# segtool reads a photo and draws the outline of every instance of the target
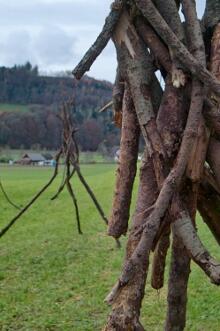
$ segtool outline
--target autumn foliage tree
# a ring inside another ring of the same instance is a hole
[[[168,248],[172,242],[167,304],[166,331],[183,330],[185,326],[187,297],[187,290],[191,260],[197,263],[214,284],[220,285],[220,263],[215,260],[204,246],[196,231],[196,215],[197,209],[219,244],[220,240],[220,115],[219,109],[220,85],[220,0],[207,0],[203,17],[200,21],[197,16],[195,0],[116,0],[112,3],[111,10],[100,35],[73,72],[76,78],[81,79],[111,38],[113,40],[117,53],[118,66],[113,95],[113,105],[116,123],[122,127],[120,153],[120,160],[116,177],[116,186],[112,211],[109,222],[108,234],[116,238],[127,233],[133,184],[136,175],[139,135],[143,136],[145,143],[145,151],[140,170],[138,195],[127,244],[125,259],[120,276],[105,301],[113,307],[103,331],[132,331],[145,330],[140,321],[141,304],[145,293],[145,285],[149,270],[149,255],[153,254],[151,281],[152,287],[158,290],[164,285],[164,272]],[[161,74],[165,85],[159,84],[157,72]],[[180,9],[185,18],[181,20]]]

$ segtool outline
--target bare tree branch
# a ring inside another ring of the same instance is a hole
[[[84,56],[83,58],[73,71],[73,76],[74,74],[75,78],[79,80],[90,68],[96,59],[104,49],[111,38],[115,27],[121,15],[122,10],[124,5],[124,0],[116,0],[112,3],[111,7],[111,11],[109,15],[106,19],[105,24],[100,34],[93,45],[91,47]]]

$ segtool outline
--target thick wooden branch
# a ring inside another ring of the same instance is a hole
[[[164,19],[173,32],[174,32],[181,42],[184,42],[185,36],[184,37],[184,32],[179,13],[175,0],[165,0],[167,1],[161,0],[154,0],[155,7],[159,10],[158,11]]]
[[[121,75],[119,67],[118,66],[114,85],[113,90],[113,98],[112,96],[113,102],[113,108],[115,112],[122,112],[123,99],[125,87],[125,84],[122,75]]]
[[[220,141],[215,139],[213,136],[210,141],[207,156],[207,160],[214,174],[218,186],[220,189]],[[220,48],[220,40],[219,42],[220,34],[220,24],[217,24],[214,30],[213,39],[212,37],[211,46],[210,67],[210,69],[215,76],[220,82],[220,56],[219,52]],[[214,95],[212,93],[211,98],[215,100],[218,108],[218,115],[220,118],[219,113],[220,99]]]
[[[213,36],[211,42],[211,47],[210,64],[210,70],[216,78],[220,81],[220,41],[220,23],[215,26]],[[220,21],[220,16],[219,19]]]
[[[200,182],[203,175],[204,167],[209,141],[210,133],[206,127],[204,121],[203,117],[201,117],[200,123],[199,125],[197,138],[193,147],[193,149],[189,161],[187,169],[187,175],[191,180],[194,183],[198,183]]]
[[[165,83],[165,88],[163,96],[157,117],[157,126],[161,136],[163,140],[164,147],[166,148],[167,153],[171,166],[177,155],[186,123],[189,108],[190,104],[186,94],[185,88],[180,88],[178,89],[173,86],[171,74],[168,74]]]
[[[212,134],[220,138],[220,113],[219,109],[220,103],[220,99],[214,93],[210,93],[209,97],[211,101],[207,100],[206,101],[203,113],[207,124],[211,130]],[[211,53],[210,56],[210,69],[213,74],[220,82],[220,24],[217,24],[214,29],[214,31],[212,39],[210,42]]]
[[[174,229],[173,238],[172,251],[170,271],[169,277],[168,290],[168,296],[167,298],[168,306],[165,327],[165,331],[171,331],[176,330],[180,331],[184,330],[186,321],[187,290],[189,274],[190,274],[190,259],[182,242],[176,234]]]
[[[214,174],[217,184],[220,190],[220,141],[215,139],[216,138],[212,137],[209,143],[209,146],[207,156],[207,160]]]
[[[112,99],[113,103],[114,121],[115,125],[120,128],[121,128],[122,124],[122,111],[124,92],[125,88],[125,84],[121,75],[119,67],[118,67],[114,86],[113,89]]]
[[[168,306],[165,330],[168,331],[177,330],[181,331],[185,329],[186,319],[187,289],[190,267],[190,258],[174,226],[172,226],[173,234],[174,235],[172,257],[168,291]],[[187,169],[188,174],[191,180],[184,183],[181,196],[184,200],[191,215],[191,219],[195,222],[195,218],[197,207],[198,186],[202,176],[208,143],[206,136],[204,121],[200,113],[200,122],[197,133],[197,138],[194,142],[194,146],[192,150]],[[182,0],[183,13],[185,17],[186,27],[187,44],[188,48],[196,58],[205,66],[206,65],[205,50],[200,25],[198,21],[196,13],[195,2],[187,0]],[[172,220],[174,221],[176,216],[175,207],[179,208],[179,205],[175,206],[175,198],[172,205]]]
[[[147,265],[145,262],[141,267],[134,280],[122,288],[120,288],[119,284],[113,289],[106,299],[107,304],[112,304],[112,311],[108,319],[107,324],[103,330],[108,331],[118,330],[122,331],[133,330],[144,330],[139,321],[141,304],[144,295]],[[151,160],[145,151],[140,170],[140,178],[136,208],[132,220],[132,228],[129,235],[126,251],[126,256],[125,263],[130,258],[139,242],[141,233],[137,234],[137,230],[143,225],[143,219],[142,214],[145,210],[147,208],[151,207],[157,197],[158,193],[156,179],[154,174],[153,165]]]
[[[123,103],[122,122],[122,127],[120,147],[119,165],[117,170],[115,192],[114,194],[112,212],[109,221],[108,234],[116,238],[126,234],[128,226],[128,222],[129,218],[130,208],[133,186],[136,174],[138,153],[140,131],[133,103],[130,95],[130,91],[128,87],[126,87]]]
[[[195,137],[196,137],[203,104],[203,89],[198,81],[194,81],[193,85],[191,105],[186,127],[177,160],[175,166],[166,179],[162,187],[152,212],[146,220],[144,229],[139,243],[132,256],[126,264],[124,268],[121,276],[118,281],[121,287],[125,286],[129,282],[135,277],[135,273],[146,259],[148,261],[153,242],[159,228],[161,220],[163,217],[170,203],[174,193],[178,189],[185,171],[188,160],[191,152]]]
[[[159,186],[163,182],[166,171],[167,161],[166,163],[167,156],[159,133],[156,126],[155,114],[155,110],[152,103],[151,92],[150,86],[152,85],[155,79],[154,74],[154,69],[151,58],[144,46],[129,18],[128,13],[125,11],[122,15],[114,35],[114,40],[116,47],[119,61],[123,77],[127,80],[131,93],[141,131],[148,149],[149,154],[152,158],[154,163],[154,168]]]
[[[168,224],[167,228],[166,228],[161,237],[158,243],[154,252],[154,256],[152,266],[152,270],[151,285],[154,289],[158,290],[162,288],[164,284],[164,275],[166,264],[166,259],[168,250],[170,246],[170,224]]]
[[[154,0],[154,3],[158,10],[158,11],[173,32],[182,43],[184,43],[185,35],[184,36],[184,31],[179,14],[177,6],[175,0],[169,0],[165,1],[161,0]],[[173,85],[178,88],[182,87],[180,86],[185,86],[186,82],[186,76],[182,69],[183,69],[183,66],[181,62],[175,55],[173,52],[172,48],[171,48],[167,45],[169,49],[170,54],[172,61],[172,77]]]
[[[198,236],[187,211],[183,207],[179,214],[178,219],[174,222],[173,226],[178,237],[182,239],[183,243],[191,257],[204,271],[209,277],[213,284],[220,285],[220,262],[218,262],[212,257],[210,255],[206,248],[203,245]]]
[[[206,6],[203,18],[202,20],[204,25],[206,29],[214,27],[216,24],[220,22],[220,4],[219,0],[206,0]]]
[[[144,19],[139,16],[136,21],[136,26],[139,33],[142,38],[147,45],[153,53],[156,60],[159,64],[159,68],[161,66],[169,73],[172,69],[172,65],[169,53],[166,47],[155,32],[150,25],[146,23]],[[215,99],[214,101],[212,96],[212,102],[207,99],[205,100],[205,104],[203,112],[205,119],[206,123],[212,132],[220,138],[220,114],[218,105]],[[216,62],[215,67],[215,74],[217,77],[217,68],[220,68]],[[215,37],[215,42],[219,42],[220,38]],[[185,101],[189,100],[187,99],[187,90],[186,92]],[[219,54],[219,52],[215,52],[215,54]],[[214,106],[213,101],[215,104]],[[215,58],[216,61],[216,55]]]
[[[173,86],[172,81],[171,74],[167,75],[165,89],[160,108],[159,109],[157,117],[157,126],[161,136],[169,158],[170,164],[172,166],[177,154],[186,122],[187,112],[188,114],[189,104],[185,97],[185,89],[183,88],[178,89]],[[163,286],[164,273],[165,269],[166,254],[169,247],[169,240],[170,222],[171,220],[170,213],[167,213],[160,230],[157,235],[162,233],[154,253],[152,272],[152,279],[151,283],[153,288],[158,289]]]
[[[148,259],[152,244],[159,227],[161,219],[164,215],[172,198],[174,192],[180,183],[185,170],[188,158],[190,154],[195,137],[196,137],[203,104],[203,90],[199,82],[195,81],[193,83],[192,98],[190,110],[187,124],[176,165],[166,180],[162,188],[154,208],[148,220],[140,241],[137,248],[128,262],[125,266],[121,277],[119,280],[120,287],[128,283],[130,279],[132,279],[134,275],[134,271],[140,267],[143,262],[143,259]],[[133,86],[133,91],[136,84],[134,77],[131,81],[131,86]],[[141,110],[140,103],[136,106]]]
[[[135,21],[135,25],[139,34],[143,40],[153,53],[154,57],[156,63],[159,68],[162,66],[168,73],[172,71],[172,65],[170,55],[168,49],[161,39],[158,36],[152,27],[143,18],[139,16]]]
[[[201,184],[199,189],[198,200],[198,209],[204,221],[207,225],[208,226],[219,245],[220,245],[220,195],[212,186],[206,176],[205,176]]]
[[[80,62],[75,68],[72,72],[76,79],[80,80],[85,73],[85,72],[90,71],[89,70],[96,59],[100,54],[106,46],[112,36],[112,34],[119,20],[124,4],[124,0],[116,0],[112,3],[111,7],[111,11],[106,20],[103,28],[102,31],[98,37],[95,42],[91,47],[86,53],[83,58]]]
[[[144,15],[164,41],[168,47],[172,50],[176,58],[178,58],[185,67],[202,82],[214,92],[220,97],[220,84],[218,80],[205,68],[203,64],[198,61],[187,49],[180,41],[177,37],[172,31],[156,9],[151,0],[136,0],[137,7],[139,8],[143,15]]]
[[[213,134],[213,135],[217,136],[218,140],[220,137],[220,113],[219,108],[217,105],[213,105],[211,101],[207,100],[205,102],[203,114],[207,125]]]

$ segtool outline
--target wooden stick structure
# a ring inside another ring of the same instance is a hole
[[[153,253],[152,286],[157,290],[163,287],[167,253],[169,248],[171,234],[173,238],[168,290],[167,311],[165,331],[184,330],[186,322],[187,292],[191,261],[196,263],[215,285],[220,285],[220,263],[214,259],[199,237],[196,231],[196,211],[198,210],[218,243],[220,242],[220,215],[219,211],[220,195],[220,26],[220,6],[218,0],[207,0],[204,15],[200,22],[197,16],[195,0],[130,0],[120,2],[120,13],[106,34],[106,23],[103,29],[105,34],[98,36],[105,41],[111,38],[116,48],[118,65],[112,100],[104,109],[112,105],[115,114],[120,115],[121,138],[120,154],[108,234],[116,238],[126,234],[129,227],[130,204],[136,171],[138,147],[137,140],[141,134],[146,145],[139,176],[139,186],[135,209],[128,238],[126,252],[121,274],[105,300],[113,308],[102,331],[134,331],[145,330],[141,322],[141,306],[145,293],[145,285],[149,270],[149,256]],[[78,80],[91,66],[95,60],[93,45],[84,58],[89,64],[89,68],[81,62],[72,72]],[[162,87],[155,74],[157,70],[165,80]],[[183,25],[179,12],[180,4],[185,21]]]
[[[59,197],[64,188],[66,187],[73,202],[75,212],[77,228],[79,235],[83,233],[81,228],[79,207],[76,196],[71,181],[72,177],[76,174],[93,202],[99,214],[106,225],[108,225],[108,220],[102,208],[93,191],[87,182],[82,173],[80,169],[79,160],[79,150],[75,136],[77,130],[75,126],[72,118],[71,111],[74,107],[74,103],[72,101],[68,101],[62,105],[59,116],[62,122],[63,127],[62,140],[62,144],[60,149],[55,158],[55,166],[53,175],[50,179],[36,195],[32,198],[28,204],[23,207],[20,211],[0,232],[0,238],[6,233],[35,202],[49,187],[53,182],[57,176],[59,171],[60,161],[62,156],[64,160],[64,168],[62,181],[55,195],[50,200],[54,200]],[[117,247],[121,247],[119,239],[115,239]],[[4,190],[3,188],[0,181],[0,188]]]

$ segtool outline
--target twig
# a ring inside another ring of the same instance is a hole
[[[111,101],[109,102],[98,111],[100,113],[104,112],[109,109],[109,108],[113,106],[113,101]]]
[[[53,175],[46,185],[44,185],[42,189],[35,195],[27,205],[23,207],[17,215],[0,231],[0,238],[6,233],[21,216],[26,212],[41,195],[52,183],[56,177],[58,173],[58,170],[59,160],[62,153],[61,150],[60,150],[56,156],[55,161],[56,161],[56,165],[54,170],[54,174]]]
[[[57,192],[51,199],[52,201],[58,198],[59,196],[62,192],[66,184],[66,176],[65,178],[62,182]],[[73,169],[69,177],[69,180],[72,178],[75,172],[75,169]]]
[[[80,170],[79,166],[75,165],[75,169],[80,180],[89,195],[94,203],[99,213],[106,225],[108,224],[108,220],[104,213],[92,190],[84,178]]]
[[[75,209],[77,224],[78,232],[79,234],[83,234],[81,229],[80,218],[78,205],[77,200],[72,187],[70,181],[70,177],[71,175],[70,170],[70,166],[69,161],[68,159],[67,170],[66,185],[69,193],[73,201]]]
[[[20,207],[13,202],[9,197],[7,193],[4,188],[2,183],[0,179],[0,188],[5,198],[8,202],[8,203],[14,207],[16,209],[21,210],[21,207]]]

